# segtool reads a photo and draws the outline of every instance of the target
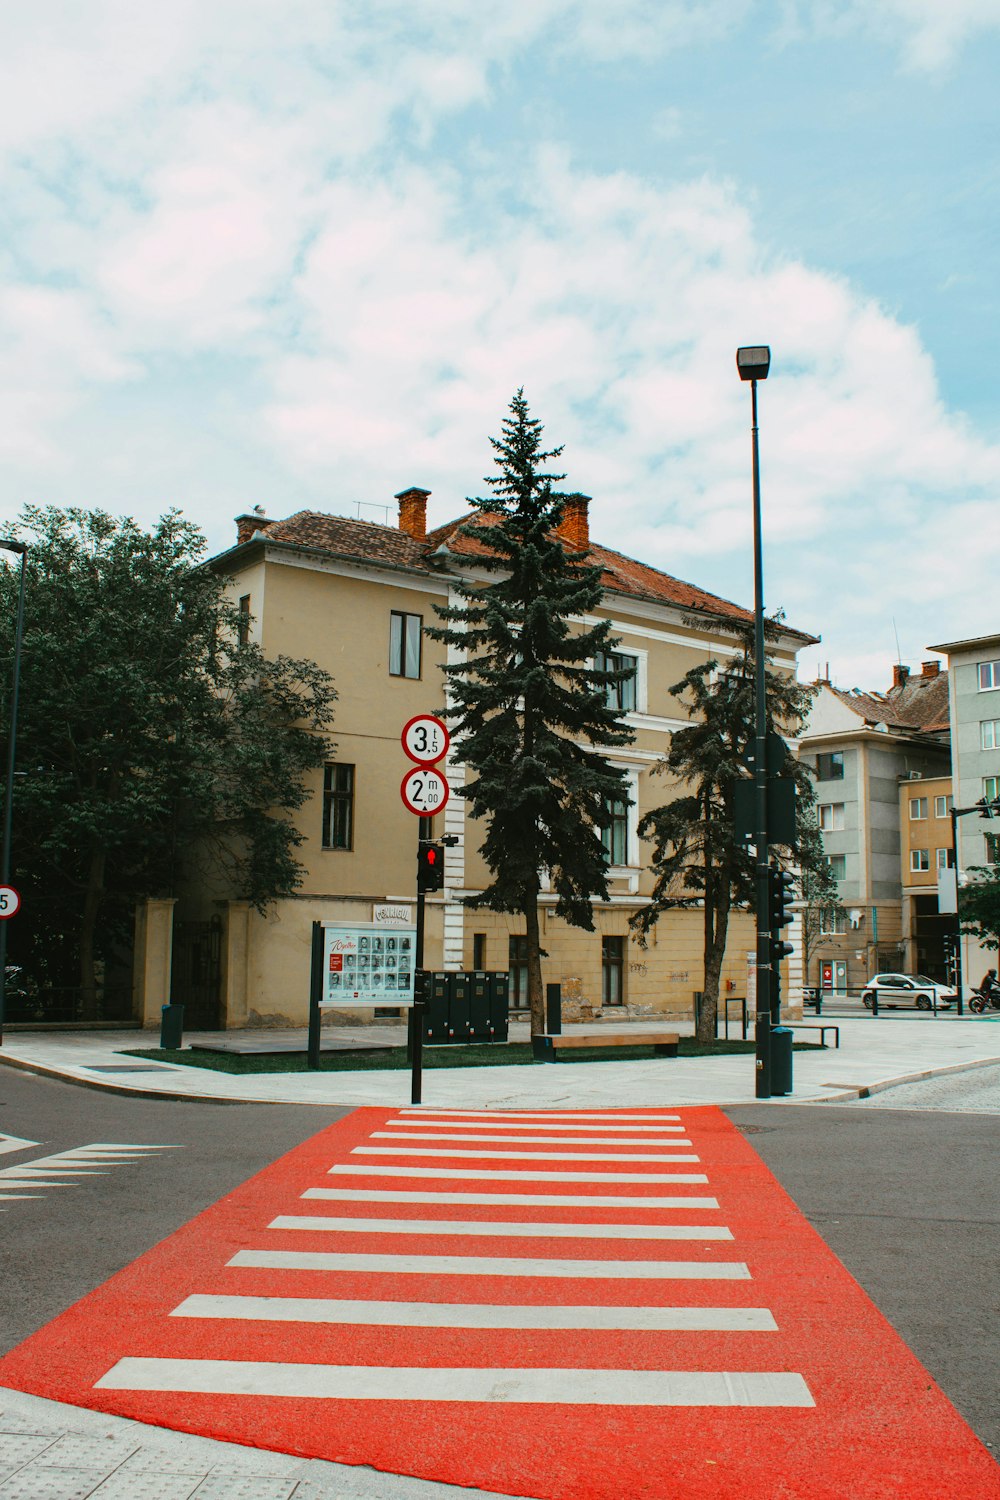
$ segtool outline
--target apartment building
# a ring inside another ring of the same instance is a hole
[[[942,871],[954,869],[954,855],[951,844],[952,779],[950,775],[901,781],[899,787],[899,818],[901,851],[900,876],[902,891],[901,924],[902,957],[896,966],[908,973],[921,973],[942,982],[947,978],[943,937],[956,931],[956,920],[953,913],[941,907],[938,889]]]
[[[918,676],[898,664],[891,689],[884,693],[840,690],[821,679],[807,724],[799,739],[800,757],[815,769],[819,826],[837,881],[841,911],[817,914],[802,982],[841,992],[860,989],[872,974],[905,963],[910,935],[904,927],[900,804],[904,788],[921,798],[923,781],[949,775],[948,677],[935,661],[925,661]]]
[[[208,986],[198,1022],[223,1026],[302,1024],[308,1009],[312,922],[333,922],[368,956],[366,1002],[352,1011],[349,998],[360,992],[355,968],[338,1016],[355,1021],[391,1016],[410,991],[418,822],[402,805],[399,784],[408,765],[400,746],[400,731],[413,716],[443,709],[445,647],[427,637],[437,607],[457,602],[458,580],[486,581],[479,544],[460,529],[469,516],[427,531],[428,491],[413,486],[397,495],[398,525],[392,526],[306,511],[276,521],[259,512],[238,517],[236,545],[211,560],[240,604],[247,629],[269,655],[309,656],[333,675],[338,693],[331,760],[315,777],[308,803],[296,814],[304,876],[302,888],[261,915],[221,886],[191,884],[173,911],[179,931],[209,945]],[[748,621],[748,610],[590,540],[587,496],[577,496],[567,505],[560,535],[604,571],[601,616],[610,619],[619,642],[606,667],[631,669],[630,679],[608,691],[636,737],[613,756],[628,774],[629,800],[616,806],[606,835],[611,897],[595,907],[595,932],[576,930],[555,917],[555,899],[542,894],[543,981],[559,983],[574,1014],[689,1014],[702,982],[702,912],[693,909],[664,915],[644,950],[630,935],[629,919],[649,897],[652,881],[637,830],[642,813],[673,795],[665,778],[653,775],[674,730],[687,723],[687,707],[670,691],[691,667],[713,657],[723,664],[737,653],[731,629]],[[458,839],[446,852],[444,890],[427,900],[425,964],[428,968],[508,970],[515,1009],[526,1002],[525,941],[522,918],[464,907],[462,898],[484,888],[487,876],[479,851],[481,827],[467,819],[464,799],[453,794],[433,830]],[[752,913],[734,913],[723,988],[745,994],[748,956],[754,949]],[[157,903],[146,911],[148,970],[163,979],[172,903]],[[786,628],[775,645],[777,663],[794,672],[796,651],[814,638]],[[463,784],[464,767],[454,758],[445,767],[454,794]]]

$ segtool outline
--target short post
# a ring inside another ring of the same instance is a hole
[[[321,1007],[323,988],[324,930],[321,922],[314,921],[312,925],[310,989],[307,1055],[307,1065],[310,1070],[318,1070],[320,1066]]]
[[[561,1034],[562,1028],[561,1003],[561,983],[547,983],[546,988],[546,1026],[547,1034],[552,1035]]]

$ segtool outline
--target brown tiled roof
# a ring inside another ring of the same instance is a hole
[[[857,689],[848,691],[829,687],[836,697],[869,724],[885,723],[889,728],[934,733],[947,732],[949,728],[948,673],[942,670],[933,676],[913,676],[884,694],[861,692]]]
[[[272,522],[262,527],[268,540],[333,553],[340,556],[426,569],[425,549],[423,543],[396,528],[375,523],[306,511],[301,511],[281,521]]]

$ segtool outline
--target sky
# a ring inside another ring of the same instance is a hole
[[[772,373],[759,390],[766,607],[823,640],[800,655],[803,678],[827,672],[838,687],[888,688],[893,662],[930,659],[927,644],[999,631],[1000,489],[1000,150],[1000,0],[410,0],[87,0],[5,7],[0,87],[0,522],[10,525],[24,503],[95,506],[149,523],[173,505],[201,525],[212,553],[235,542],[234,516],[259,504],[275,519],[304,508],[395,523],[394,494],[414,484],[431,490],[430,524],[455,518],[493,469],[490,445],[519,386],[552,445],[564,444],[565,488],[590,494],[592,537],[744,605],[753,603],[750,402],[734,366],[738,345],[769,343]]]

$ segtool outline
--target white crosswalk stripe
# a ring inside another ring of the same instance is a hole
[[[576,1182],[649,1184],[708,1183],[708,1176],[702,1173],[629,1173],[617,1171],[596,1172],[544,1171],[529,1170],[505,1171],[491,1169],[487,1172],[466,1168],[419,1167],[404,1162],[398,1166],[367,1164],[338,1163],[330,1169],[330,1174],[349,1174],[372,1176],[471,1180],[482,1181],[485,1175],[492,1181],[515,1181]]]
[[[732,1240],[732,1233],[723,1226],[607,1224],[554,1222],[518,1223],[497,1220],[481,1221],[428,1220],[368,1218],[338,1218],[315,1215],[283,1215],[271,1220],[270,1229],[315,1232],[335,1232],[486,1236],[514,1238],[615,1238],[681,1240]]]
[[[702,1261],[698,1262],[620,1260],[561,1260],[553,1258],[523,1258],[440,1255],[386,1255],[253,1249],[240,1251],[226,1264],[246,1268],[411,1274],[573,1278],[585,1279],[738,1280],[749,1279],[749,1271],[743,1263]]]
[[[698,1162],[698,1155],[683,1153],[663,1153],[655,1154],[641,1153],[521,1151],[453,1149],[359,1146],[352,1149],[353,1155],[369,1155],[456,1159],[495,1160],[598,1161],[645,1163]]]
[[[617,1210],[638,1208],[699,1210],[718,1209],[718,1201],[715,1197],[674,1195],[614,1196],[597,1194],[489,1193],[365,1189],[314,1187],[304,1191],[300,1197],[311,1200],[362,1202],[435,1203],[459,1205],[611,1208]]]
[[[38,1197],[52,1190],[68,1188],[78,1185],[82,1179],[104,1175],[113,1168],[134,1163],[154,1153],[183,1148],[177,1145],[111,1143],[93,1143],[0,1169],[0,1203],[12,1199]]]

